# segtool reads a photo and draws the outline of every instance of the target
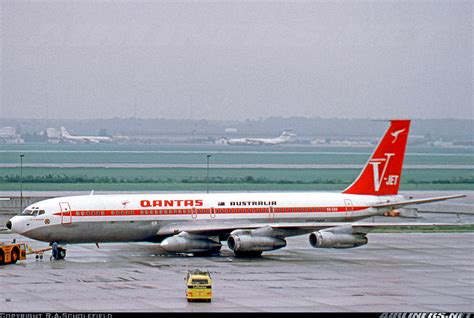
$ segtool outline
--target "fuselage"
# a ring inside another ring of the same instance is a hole
[[[278,137],[279,138],[265,139],[248,138],[238,139],[231,139],[227,142],[230,144],[241,145],[253,145],[266,144],[271,145],[280,144],[285,142],[289,140],[284,138]]]
[[[181,194],[127,194],[70,196],[45,200],[29,205],[22,214],[10,219],[12,231],[34,239],[47,242],[76,243],[122,242],[129,241],[160,241],[165,238],[157,235],[162,227],[171,224],[181,224],[191,222],[197,225],[217,225],[230,224],[236,227],[252,224],[270,224],[298,222],[351,222],[383,213],[384,209],[375,209],[370,206],[383,203],[400,201],[404,198],[400,195],[386,196],[358,195],[335,193],[306,192],[297,193],[217,193],[207,194],[203,193]]]
[[[288,132],[283,132],[279,137],[275,138],[250,138],[230,139],[229,138],[228,143],[232,145],[260,145],[264,144],[269,145],[275,145],[283,143],[289,141],[292,136],[296,136],[295,134]]]
[[[103,142],[110,142],[112,138],[108,137],[96,136],[72,136],[68,135],[70,136],[63,136],[63,138],[71,141],[82,142],[96,143]]]

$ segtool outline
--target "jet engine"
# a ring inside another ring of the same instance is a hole
[[[286,241],[282,238],[271,236],[272,232],[272,229],[268,227],[269,228],[263,228],[252,230],[236,230],[231,233],[227,241],[228,247],[232,250],[237,253],[260,252],[273,250],[281,248],[286,246]]]
[[[356,247],[367,244],[368,240],[364,234],[342,233],[334,233],[330,231],[317,231],[309,234],[309,241],[311,245],[315,248],[351,248]]]
[[[182,232],[177,235],[172,236],[165,239],[161,242],[160,246],[165,250],[169,252],[176,253],[207,253],[209,254],[218,252],[221,249],[222,245],[219,241],[215,241],[206,236],[200,235],[196,235],[190,234],[186,232]]]

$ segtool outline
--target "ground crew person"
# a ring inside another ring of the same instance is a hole
[[[57,242],[52,242],[51,247],[52,245],[52,258],[56,260],[58,260],[58,246]]]

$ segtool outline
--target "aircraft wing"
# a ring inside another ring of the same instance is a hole
[[[162,227],[157,233],[158,236],[169,236],[178,234],[182,232],[186,232],[191,234],[195,234],[211,236],[217,236],[228,235],[233,231],[239,229],[254,229],[266,227],[270,227],[279,232],[279,236],[291,236],[304,234],[313,231],[335,226],[342,224],[340,223],[273,223],[269,222],[270,223],[241,224],[205,224],[207,225],[200,224],[198,225],[185,223],[179,224],[172,224]]]
[[[317,231],[328,229],[333,230],[339,228],[352,228],[352,233],[361,233],[366,234],[376,229],[387,229],[420,227],[424,228],[437,227],[452,227],[465,226],[468,224],[458,223],[384,223],[369,222],[365,223],[351,223],[313,222],[303,222],[299,223],[272,223],[244,224],[240,225],[236,224],[209,225],[179,224],[165,226],[158,231],[156,235],[166,237],[178,234],[184,232],[191,234],[209,236],[226,236],[236,229],[249,230],[270,227],[272,230],[272,236],[287,237],[302,235]]]

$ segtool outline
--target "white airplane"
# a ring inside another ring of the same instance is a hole
[[[113,140],[109,137],[105,136],[73,136],[69,134],[65,127],[61,127],[61,137],[66,140],[75,143],[92,143],[109,142]]]
[[[228,144],[235,145],[274,145],[284,143],[290,140],[291,138],[292,137],[297,135],[288,130],[284,130],[279,137],[275,138],[244,138],[230,139],[228,140]]]
[[[14,232],[33,239],[48,242],[56,241],[60,244],[146,241],[159,243],[165,251],[175,253],[213,254],[219,252],[223,241],[227,241],[228,247],[237,255],[255,256],[265,252],[285,247],[287,237],[309,234],[309,244],[316,248],[350,248],[368,244],[367,233],[377,227],[409,226],[414,224],[386,223],[352,223],[359,220],[383,214],[404,206],[458,198],[465,195],[456,195],[419,199],[403,198],[398,192],[410,121],[406,120],[392,120],[387,131],[357,179],[341,193],[302,192],[272,193],[250,193],[136,194],[86,195],[54,198],[35,203],[27,207],[21,214],[10,219],[6,226]],[[61,247],[60,257],[65,258],[65,249]]]

